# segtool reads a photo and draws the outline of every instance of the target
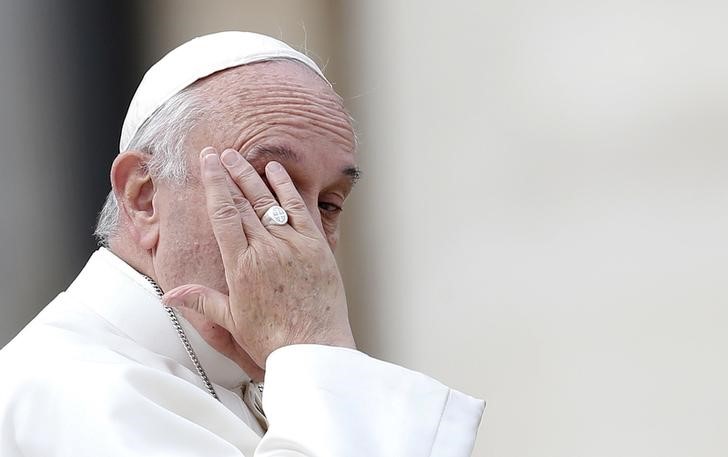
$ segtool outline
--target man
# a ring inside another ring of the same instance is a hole
[[[348,321],[346,299],[334,256],[342,207],[358,175],[352,126],[341,101],[314,62],[275,39],[250,33],[226,32],[198,38],[175,49],[147,72],[133,99],[122,129],[120,151],[111,168],[112,190],[102,211],[96,233],[103,244],[71,286],[59,296],[0,353],[0,456],[25,456],[466,456],[471,452],[484,404],[422,375],[369,357],[356,350]]]

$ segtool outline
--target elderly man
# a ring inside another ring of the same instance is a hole
[[[148,71],[133,98],[122,129],[120,151],[111,168],[111,191],[96,228],[103,245],[68,289],[62,293],[0,353],[0,456],[19,456],[398,456],[467,456],[471,452],[484,404],[420,374],[369,357],[356,350],[348,320],[345,294],[334,256],[342,207],[357,178],[354,133],[341,100],[313,61],[273,38],[242,32],[227,32],[200,37],[174,50]]]

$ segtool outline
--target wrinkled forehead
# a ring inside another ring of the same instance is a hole
[[[221,147],[230,147],[244,135],[256,136],[256,129],[270,129],[299,128],[299,134],[315,134],[326,135],[346,152],[355,153],[356,143],[351,118],[345,108],[342,99],[325,80],[305,65],[295,61],[285,60],[277,60],[250,64],[221,71],[195,83],[191,90],[197,92],[203,107],[205,126],[212,138],[208,138]]]
[[[214,73],[195,82],[193,86],[210,89],[220,85],[219,89],[230,88],[234,85],[244,85],[252,89],[258,84],[277,82],[297,82],[312,89],[317,88],[324,92],[337,96],[330,83],[324,79],[309,67],[301,62],[289,59],[273,59],[264,61],[247,64],[225,69]]]

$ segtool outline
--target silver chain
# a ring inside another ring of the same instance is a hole
[[[214,388],[193,349],[178,319],[174,310],[170,307],[164,305],[164,308],[170,318],[171,322],[179,337],[190,359],[204,383],[208,391],[216,400],[220,401],[218,396]],[[160,299],[163,295],[163,291],[155,281],[151,277],[144,275],[145,279],[149,281]]]

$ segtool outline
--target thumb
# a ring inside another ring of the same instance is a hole
[[[202,315],[207,319],[225,328],[230,324],[229,303],[228,296],[216,290],[201,285],[193,284],[182,285],[169,291],[162,296],[162,301],[165,306],[176,308],[188,308]]]

